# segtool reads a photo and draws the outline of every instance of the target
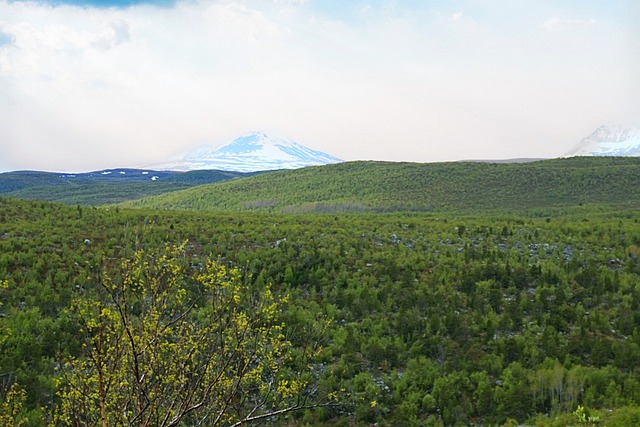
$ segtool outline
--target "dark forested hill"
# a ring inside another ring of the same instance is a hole
[[[505,164],[473,162],[430,163],[352,162],[277,172],[245,179],[202,186],[131,202],[127,206],[200,210],[227,210],[265,209],[287,212],[322,212],[358,210],[373,211],[431,211],[512,209],[589,204],[636,206],[640,203],[640,158],[566,158],[525,163]]]
[[[189,172],[161,171],[138,169],[109,169],[105,170],[75,174],[32,171],[23,171],[9,172],[0,174],[0,194],[11,197],[55,201],[68,204],[93,205],[109,204],[188,188],[193,186],[254,175],[249,173],[209,170],[193,171]]]

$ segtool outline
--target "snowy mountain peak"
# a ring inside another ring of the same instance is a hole
[[[193,150],[184,157],[182,161],[165,167],[177,170],[215,169],[242,172],[250,172],[266,170],[287,169],[294,169],[308,166],[328,164],[341,162],[342,160],[322,152],[311,149],[291,140],[271,137],[262,132],[255,132],[235,139],[231,142],[218,148],[206,146]]]
[[[582,140],[578,145],[568,156],[640,156],[640,129],[632,127],[620,125],[606,125],[599,127],[590,135]]]
[[[230,143],[214,151],[220,154],[230,154],[234,155],[248,153],[265,146],[273,146],[274,142],[264,133],[260,132],[256,132],[251,134],[237,138]]]

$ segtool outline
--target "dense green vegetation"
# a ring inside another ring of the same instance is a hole
[[[309,352],[298,352],[284,334],[285,325],[281,321],[281,299],[275,297],[268,286],[258,288],[243,280],[237,268],[227,268],[212,259],[200,267],[192,265],[184,244],[178,247],[169,246],[161,253],[151,253],[142,249],[121,264],[121,275],[104,275],[96,292],[81,293],[74,300],[68,313],[74,323],[78,323],[82,346],[79,356],[68,355],[58,378],[59,388],[53,423],[57,425],[97,425],[106,426],[129,425],[157,427],[208,425],[239,425],[270,417],[274,414],[312,408],[323,403],[308,404],[310,379],[299,374],[299,366],[310,363],[318,343],[310,342]]]
[[[490,210],[499,211],[584,204],[614,204],[623,207],[638,207],[640,199],[640,159],[592,157],[548,160],[526,163],[503,164],[468,162],[420,164],[416,163],[352,162],[271,173],[245,179],[200,186],[186,190],[129,202],[126,206],[169,209],[211,210],[266,210],[290,213],[356,211],[466,211]]]
[[[487,211],[491,206],[484,200],[503,193],[512,207],[532,206],[518,212],[454,214],[438,212],[307,214],[256,212],[197,212],[91,208],[0,198],[0,394],[8,402],[21,401],[20,389],[27,392],[17,418],[27,417],[31,426],[49,421],[63,398],[69,356],[85,361],[82,344],[87,342],[71,307],[99,295],[102,277],[118,278],[122,261],[135,259],[135,253],[164,254],[165,248],[187,242],[184,268],[200,268],[212,259],[224,267],[238,270],[249,289],[271,289],[277,299],[285,296],[279,318],[285,326],[283,333],[297,352],[307,348],[310,337],[323,348],[308,365],[305,379],[319,387],[310,400],[326,395],[338,399],[340,404],[286,414],[273,422],[306,425],[503,425],[508,423],[638,425],[640,415],[640,213],[621,206],[638,204],[637,160],[606,159],[586,173],[582,158],[520,165],[452,164],[424,169],[418,165],[400,165],[404,175],[414,170],[420,185],[405,180],[404,196],[384,200],[394,179],[387,164],[339,164],[357,184],[359,172],[371,179],[372,169],[380,173],[381,184],[362,194],[362,205],[424,207],[429,199],[420,197],[420,187],[429,191],[429,198],[454,191]],[[451,170],[475,171],[476,194],[464,193],[467,184],[450,175],[450,188],[427,187],[425,177]],[[254,189],[256,198],[267,175],[199,189],[203,195]],[[307,175],[321,175],[322,167],[272,174],[282,186],[303,186]],[[535,200],[584,202],[584,207],[539,207]],[[514,181],[509,190],[489,187],[489,175],[496,182]],[[351,194],[321,203],[352,203]],[[291,201],[276,206],[305,206],[310,200]],[[250,200],[236,195],[236,208]],[[0,421],[11,409],[0,405]],[[518,170],[526,166],[528,179],[520,178]],[[329,181],[340,189],[341,174]],[[565,182],[568,173],[578,181]]]

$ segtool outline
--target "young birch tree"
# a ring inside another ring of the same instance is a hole
[[[292,346],[284,334],[284,324],[278,320],[285,300],[276,298],[268,286],[258,289],[249,289],[237,269],[225,267],[214,261],[198,268],[193,267],[185,256],[183,247],[167,248],[165,254],[149,255],[139,250],[132,259],[122,262],[120,277],[102,276],[97,298],[78,298],[69,313],[81,324],[82,356],[67,361],[60,376],[60,402],[54,420],[56,425],[132,426],[241,425],[297,410],[321,405],[308,403],[307,399],[314,393],[303,373],[294,367]],[[305,357],[313,357],[312,350]]]

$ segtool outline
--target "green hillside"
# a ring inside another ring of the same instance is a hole
[[[186,190],[130,202],[125,206],[171,209],[209,210],[234,210],[263,209],[286,212],[324,212],[357,210],[372,211],[437,211],[510,209],[590,204],[637,206],[640,201],[640,159],[592,157],[547,160],[528,163],[503,164],[472,162],[430,163],[352,162],[276,172],[234,181],[196,187]]]

